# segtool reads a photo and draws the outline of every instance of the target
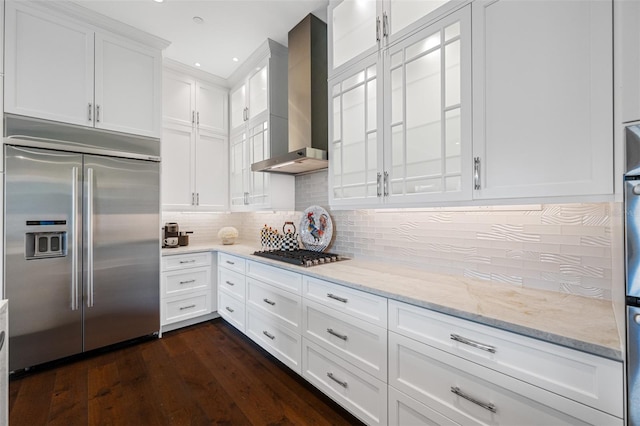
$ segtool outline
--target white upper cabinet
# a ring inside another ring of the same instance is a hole
[[[473,55],[474,127],[473,140],[476,178],[474,198],[515,198],[613,194],[613,184],[612,1],[542,1],[512,0],[486,1],[473,2]]]
[[[161,143],[162,151],[162,210],[197,211],[223,211],[228,209],[228,163],[227,106],[228,92],[225,87],[214,81],[214,77],[168,60],[163,77],[163,130]]]
[[[379,48],[384,47],[398,40],[428,22],[442,16],[464,2],[460,0],[331,0],[329,7],[329,74],[349,63],[363,58]]]
[[[330,105],[330,201],[332,206],[355,206],[388,204],[397,205],[413,205],[427,202],[468,199],[471,195],[471,179],[469,161],[471,154],[471,80],[470,7],[466,7],[421,29],[417,32],[384,49],[381,55],[371,55],[329,81]]]
[[[6,75],[5,112],[134,134],[156,137],[160,137],[161,77],[161,48],[152,47],[114,35],[98,28],[67,17],[56,9],[56,3],[26,3],[9,1],[6,5],[6,37],[5,68]]]
[[[94,30],[70,21],[65,21],[43,11],[28,9],[22,4],[8,1],[6,5],[5,98],[5,112],[47,119],[86,126],[93,126],[94,38]]]
[[[154,51],[118,37],[99,33],[95,36],[95,110],[94,124],[96,128],[149,136],[159,136],[161,121],[161,59],[160,51]]]
[[[272,141],[280,142],[288,140],[287,57],[287,49],[269,39],[229,78],[232,88],[229,96],[231,129],[230,134],[230,166],[229,170],[230,188],[231,211],[277,210],[293,210],[295,206],[295,177],[293,176],[251,171],[251,164],[282,154],[288,151],[277,152],[275,147],[285,147],[282,143],[274,145]]]
[[[231,127],[232,131],[240,128],[253,119],[255,119],[268,110],[269,92],[269,71],[267,65],[264,64],[250,74],[245,81],[237,87],[233,89],[230,97],[231,111]]]

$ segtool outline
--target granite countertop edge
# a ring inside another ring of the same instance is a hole
[[[162,249],[162,256],[166,256],[214,251],[242,257],[246,259],[270,265],[334,283],[409,304],[426,308],[430,310],[516,333],[521,335],[556,344],[617,361],[623,361],[622,352],[620,348],[588,342],[581,339],[547,331],[494,317],[472,312],[463,308],[459,308],[436,303],[426,299],[413,297],[391,291],[373,287],[351,280],[329,276],[323,272],[324,265],[316,268],[307,268],[252,255],[256,248],[252,245],[240,243],[232,245],[212,244],[200,244],[176,248]],[[356,267],[360,264],[367,261],[348,261]],[[423,272],[427,276],[443,275],[441,277],[450,277],[446,275]],[[508,288],[509,284],[490,283],[497,286]],[[397,274],[398,279],[404,278],[404,275]]]

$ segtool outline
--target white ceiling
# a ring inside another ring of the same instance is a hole
[[[309,13],[313,13],[320,18],[326,21],[326,8],[329,0],[166,0],[162,3],[157,3],[151,0],[75,0],[80,5],[169,41],[171,45],[164,51],[164,57],[169,58],[193,67],[197,61],[201,64],[200,69],[220,77],[227,79],[244,60],[268,38],[287,46],[287,32]],[[200,25],[194,22],[196,15],[205,20]],[[238,62],[233,61],[234,57],[238,58]]]

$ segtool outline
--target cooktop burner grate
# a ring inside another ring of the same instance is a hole
[[[254,252],[255,255],[296,265],[307,267],[344,260],[348,259],[336,254],[324,252],[318,252],[299,249],[301,250],[285,251],[281,250],[259,251]]]

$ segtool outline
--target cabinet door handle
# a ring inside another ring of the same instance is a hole
[[[457,334],[450,334],[450,339],[472,347],[485,351],[492,353],[496,353],[496,348],[493,346],[481,343],[464,337]]]
[[[389,196],[389,175],[388,171],[385,171],[384,174],[384,196],[387,197]]]
[[[497,413],[497,409],[494,404],[490,403],[486,403],[479,400],[473,397],[468,395],[462,391],[461,391],[459,387],[455,387],[451,386],[451,392],[461,397],[462,398],[467,400],[493,413]]]
[[[195,124],[195,110],[192,110],[192,125]]]
[[[190,305],[178,308],[182,311],[183,310],[190,309],[196,307],[196,306],[197,305],[194,304]]]
[[[96,105],[96,123],[99,123],[100,121],[100,105]]]
[[[266,331],[263,331],[263,334],[270,339],[273,340],[275,339],[275,336]]]
[[[196,114],[196,124],[199,128],[199,110]]]
[[[234,312],[234,309],[231,308],[227,306],[225,309],[229,312],[232,313]]]
[[[92,103],[89,103],[88,106],[88,121],[91,122],[92,120]]]
[[[232,265],[233,265],[236,263],[228,260],[227,259],[226,263]]]
[[[227,280],[226,283],[227,284],[231,286],[232,286],[236,285],[234,283]]]
[[[181,280],[179,284],[182,285],[196,282],[195,278],[190,280],[182,281]]]
[[[480,176],[480,170],[481,164],[480,157],[474,157],[474,190],[479,190],[481,189]]]
[[[190,260],[186,260],[178,262],[181,264],[195,263],[197,261],[194,259]]]
[[[348,383],[335,377],[332,372],[327,372],[327,376],[334,381],[344,388],[346,388],[348,387]]]
[[[382,175],[379,171],[377,174],[377,197],[381,197],[382,195]]]
[[[380,19],[379,17],[380,16],[376,17],[376,41],[379,42],[380,42],[381,39],[380,34]]]
[[[267,298],[264,298],[263,301],[268,304],[272,306],[274,306],[276,303],[273,301]]]
[[[196,206],[199,206],[199,193],[196,193]]]
[[[348,299],[341,297],[335,295],[331,293],[327,293],[327,297],[341,302],[346,303],[348,302]]]
[[[386,12],[383,12],[383,36],[388,38],[389,34],[389,27],[388,16]]]
[[[340,339],[346,341],[348,340],[348,337],[345,335],[339,333],[330,328],[327,328],[327,332],[332,335],[339,338]]]
[[[195,205],[195,193],[192,193],[192,201],[191,205]]]

